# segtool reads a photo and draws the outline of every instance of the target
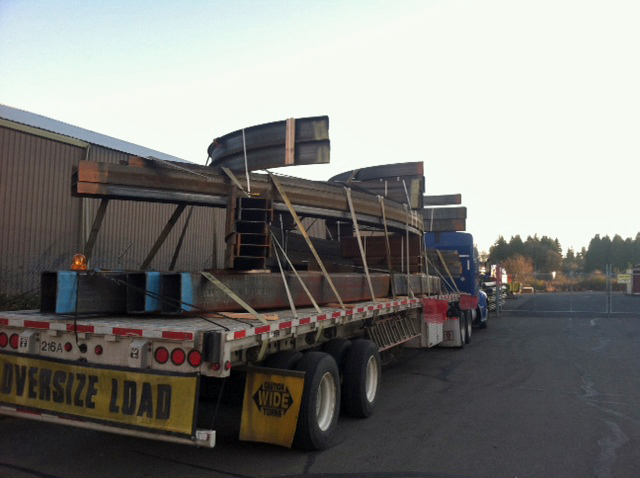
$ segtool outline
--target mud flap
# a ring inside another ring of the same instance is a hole
[[[258,367],[248,367],[247,372],[239,440],[261,442],[291,447],[295,433],[298,419],[304,384],[304,372]]]

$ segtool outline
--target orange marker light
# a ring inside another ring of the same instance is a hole
[[[71,270],[82,271],[86,271],[87,269],[87,261],[86,257],[82,254],[76,254],[73,258],[73,262],[71,266]]]

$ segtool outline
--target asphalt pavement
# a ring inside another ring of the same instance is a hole
[[[12,418],[0,418],[0,476],[16,478],[109,477],[334,477],[472,477],[635,478],[640,476],[640,316],[516,312],[490,318],[487,330],[474,329],[471,344],[462,349],[405,350],[399,360],[384,368],[382,393],[375,414],[366,420],[341,417],[333,446],[321,452],[306,452],[237,440],[239,407],[231,400],[222,404],[217,418],[218,446],[210,450],[113,435]],[[527,301],[518,299],[510,307],[525,306]]]

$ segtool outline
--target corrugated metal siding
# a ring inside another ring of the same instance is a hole
[[[86,157],[86,149],[6,128],[0,128],[0,294],[16,294],[38,290],[40,273],[45,270],[67,269],[74,254],[82,251],[100,201],[95,199],[73,198],[70,193],[72,167]],[[139,267],[175,208],[174,205],[144,203],[124,201],[111,201],[93,252],[92,267],[120,269],[135,269]],[[200,207],[195,207],[176,268],[176,270],[191,270],[222,266],[224,233],[216,236],[216,231],[224,231],[224,211]],[[187,209],[152,263],[152,268],[167,269],[172,257],[187,215]],[[117,163],[129,159],[127,154],[92,145],[90,149],[90,160]]]
[[[38,290],[40,271],[61,268],[69,262],[67,251],[78,249],[79,234],[80,200],[70,197],[70,181],[73,164],[84,158],[84,149],[5,128],[0,129],[0,293],[14,294]]]
[[[175,209],[175,205],[120,201],[110,201],[101,231],[93,252],[92,266],[99,268],[122,269],[138,269],[151,249]],[[195,207],[187,230],[176,266],[176,270],[195,270],[216,267],[214,255],[215,230],[223,230],[224,211],[200,207]],[[187,207],[151,264],[151,269],[168,270],[170,264],[189,211]],[[92,200],[91,210],[96,212],[99,200]]]

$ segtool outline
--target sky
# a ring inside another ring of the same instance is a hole
[[[331,164],[288,168],[284,174],[322,181],[340,172],[373,165],[412,161],[424,161],[427,195],[460,193],[467,210],[467,231],[472,233],[480,250],[488,250],[498,237],[547,235],[578,251],[596,234],[634,237],[640,230],[636,205],[640,165],[640,8],[638,0],[450,0],[357,0],[289,1],[279,0],[142,1],[0,0],[0,103],[50,117],[198,163],[206,162],[208,145],[216,137],[249,126],[293,117],[330,116]]]

